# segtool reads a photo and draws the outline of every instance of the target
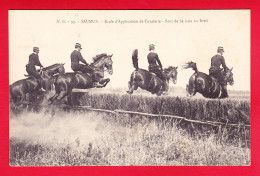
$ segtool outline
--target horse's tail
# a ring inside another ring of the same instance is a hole
[[[133,66],[137,69],[138,69],[138,50],[136,49],[134,49],[132,55]]]
[[[189,61],[191,62],[187,62],[183,67],[185,69],[192,68],[192,70],[194,70],[196,74],[198,71],[198,70],[195,62]]]

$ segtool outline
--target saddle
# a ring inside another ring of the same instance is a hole
[[[30,78],[34,78],[36,81],[37,79],[31,75],[24,74],[25,77]]]

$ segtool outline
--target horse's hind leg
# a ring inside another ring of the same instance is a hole
[[[21,96],[19,97],[14,98],[15,101],[12,103],[11,108],[11,109],[16,115],[22,112],[22,109],[20,108],[23,108],[23,104],[25,97]]]

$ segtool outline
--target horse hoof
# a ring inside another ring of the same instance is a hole
[[[133,94],[133,91],[125,91],[129,94]]]

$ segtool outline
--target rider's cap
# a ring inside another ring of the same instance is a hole
[[[154,50],[155,49],[155,45],[154,44],[150,44],[149,47],[149,51]]]
[[[221,46],[219,46],[217,51],[220,52],[218,51],[223,51],[224,53],[224,48]]]
[[[79,48],[82,49],[81,46],[81,44],[80,43],[76,43],[75,46],[75,48]]]
[[[39,47],[33,47],[33,51],[36,52],[34,51],[39,51]]]

